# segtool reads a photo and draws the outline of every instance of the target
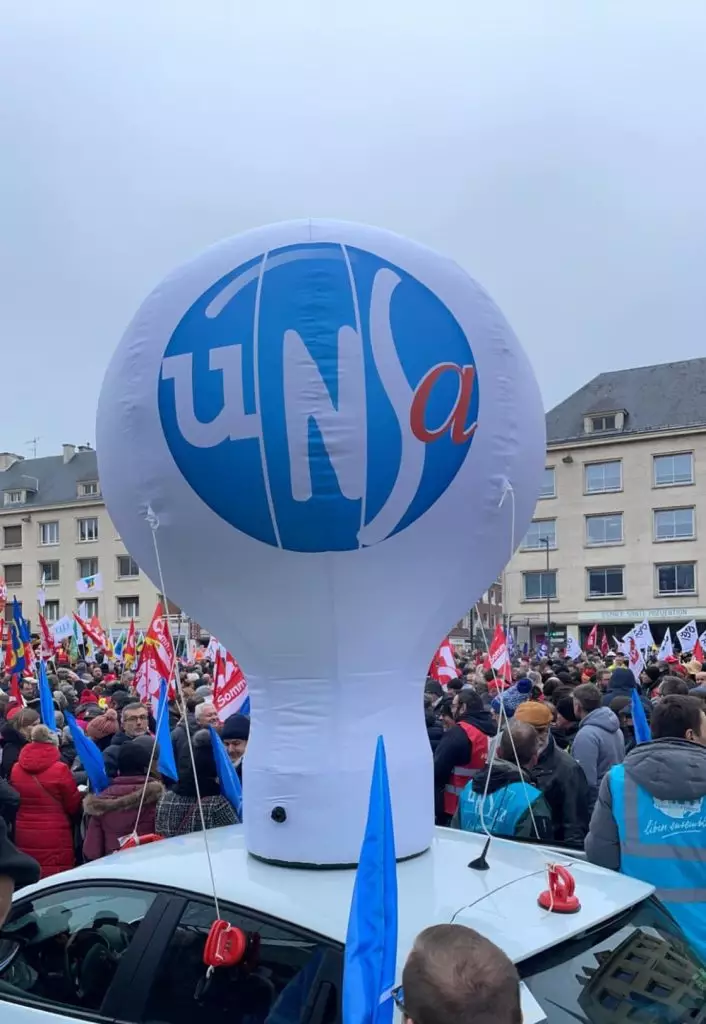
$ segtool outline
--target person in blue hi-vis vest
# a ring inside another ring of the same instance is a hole
[[[496,836],[533,839],[545,842],[553,838],[551,810],[542,792],[530,782],[528,773],[536,763],[539,751],[538,735],[533,726],[524,722],[511,722],[501,735],[495,759],[479,772],[465,787],[460,796],[458,809],[450,826],[466,831],[482,833],[486,831]]]
[[[589,861],[655,885],[657,895],[671,913],[700,954],[706,957],[706,716],[703,703],[693,696],[671,695],[661,700],[654,709],[651,721],[652,741],[637,745],[620,765],[615,765],[603,779],[585,845]]]

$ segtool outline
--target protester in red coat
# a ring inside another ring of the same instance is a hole
[[[21,797],[15,825],[15,843],[21,851],[33,857],[40,865],[42,878],[74,867],[76,863],[72,819],[81,807],[81,796],[68,766],[60,760],[57,736],[44,725],[35,725],[31,733],[31,742],[22,748],[17,762],[12,769],[10,782]]]

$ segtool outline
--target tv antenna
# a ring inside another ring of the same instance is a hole
[[[24,443],[28,446],[32,448],[32,457],[36,459],[37,455],[37,448],[38,442],[42,437],[36,436]]]

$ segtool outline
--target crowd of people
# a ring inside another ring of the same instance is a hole
[[[706,877],[706,674],[701,663],[690,658],[648,661],[637,679],[622,655],[599,658],[586,655],[577,663],[557,656],[519,660],[512,667],[512,683],[500,684],[495,673],[459,659],[459,677],[445,685],[428,678],[424,694],[427,729],[434,756],[435,807],[437,824],[493,836],[538,842],[584,851],[590,861],[649,882],[701,953],[706,953],[706,898],[702,880]]]
[[[25,677],[20,684],[22,703],[10,696],[10,678],[0,681],[0,814],[8,836],[21,852],[37,861],[42,878],[119,850],[129,838],[151,836],[167,837],[237,823],[237,812],[221,792],[209,726],[218,732],[239,778],[249,736],[250,718],[237,712],[221,723],[213,701],[213,667],[207,659],[181,672],[181,699],[169,702],[170,729],[178,779],[159,774],[153,713],[135,694],[133,674],[99,656],[97,664],[76,663],[73,669],[61,668],[49,675],[57,729],[53,730],[42,724],[37,680]],[[77,725],[101,752],[109,785],[94,793],[64,714],[73,714]]]

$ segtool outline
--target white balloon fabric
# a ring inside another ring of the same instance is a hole
[[[111,360],[100,397],[97,430],[100,476],[108,510],[131,554],[158,586],[155,537],[169,599],[208,628],[234,653],[247,676],[252,708],[252,736],[244,762],[244,824],[249,852],[275,862],[316,865],[354,864],[360,852],[377,736],[385,736],[398,858],[413,856],[429,847],[433,824],[433,777],[421,697],[427,667],[442,637],[498,576],[531,520],[545,462],[544,412],[533,371],[510,328],[487,294],[455,263],[409,240],[371,227],[332,221],[308,220],[273,225],[224,241],[173,273],[146,299]]]

